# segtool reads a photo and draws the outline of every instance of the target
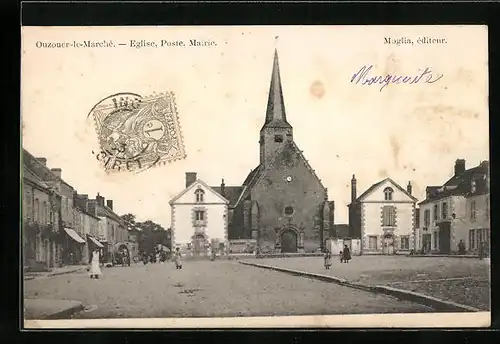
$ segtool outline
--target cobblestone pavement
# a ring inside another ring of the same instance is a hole
[[[323,265],[323,257],[268,259],[257,259],[255,263],[270,265],[297,270],[330,275],[361,283],[373,285],[389,285],[396,288],[414,291],[420,293],[486,310],[490,310],[490,267],[488,261],[470,258],[424,257],[384,256],[354,256],[350,263],[342,265],[337,257],[333,257],[331,270],[326,270]]]
[[[182,270],[176,270],[172,263],[162,264],[134,265],[130,267],[117,267],[103,269],[103,276],[97,280],[91,279],[84,273],[56,276],[50,279],[25,281],[25,298],[52,298],[78,300],[88,309],[78,314],[74,318],[174,317],[254,316],[332,314],[388,313],[433,312],[430,308],[417,304],[396,299],[391,297],[358,290],[329,283],[243,265],[233,261],[194,261],[186,262]]]

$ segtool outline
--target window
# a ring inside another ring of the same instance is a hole
[[[434,212],[433,216],[435,222],[436,221],[438,220],[438,206],[436,203],[434,206]]]
[[[377,250],[377,243],[378,239],[377,236],[369,236],[368,247],[371,250]]]
[[[290,216],[291,215],[295,212],[294,211],[293,207],[288,206],[284,208],[286,209],[284,210],[285,214],[286,215]]]
[[[45,200],[43,203],[43,222],[44,224],[48,223],[48,208],[47,203]]]
[[[424,225],[425,227],[429,227],[430,225],[430,210],[428,209],[424,211]]]
[[[448,212],[447,203],[445,202],[443,203],[442,204],[442,219],[446,219],[447,218]]]
[[[470,230],[469,231],[469,248],[470,250],[474,250],[476,248],[475,241],[475,231],[476,230],[472,229]]]
[[[275,135],[275,139],[274,137],[275,142],[281,143],[282,141],[283,143],[283,135]]]
[[[433,239],[434,249],[437,249],[438,245],[438,235],[436,231],[433,234]]]
[[[409,250],[409,236],[401,236],[400,238],[401,242],[400,249],[403,250]]]
[[[475,220],[476,218],[476,204],[475,200],[472,200],[470,204],[470,218],[471,220]]]
[[[195,220],[198,221],[203,221],[204,219],[204,211],[198,210],[196,211],[195,212]]]
[[[389,187],[388,187],[384,189],[384,196],[386,201],[388,201],[389,199],[389,201],[393,199],[393,189]]]
[[[196,197],[196,201],[197,203],[201,203],[204,202],[204,191],[201,189],[197,189],[195,192]]]
[[[395,207],[391,206],[384,206],[383,209],[383,226],[395,226]]]
[[[34,216],[34,220],[39,223],[40,221],[40,206],[38,198],[35,198],[35,203]]]

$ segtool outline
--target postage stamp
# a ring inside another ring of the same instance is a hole
[[[92,152],[107,172],[115,172],[124,171],[139,172],[149,168],[185,158],[186,156],[175,100],[175,92],[168,92],[160,94],[156,94],[146,97],[134,93],[124,92],[109,96],[98,102],[88,114],[93,117],[100,150]]]

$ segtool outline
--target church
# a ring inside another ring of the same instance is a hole
[[[260,132],[260,162],[248,175],[241,186],[226,186],[223,179],[220,186],[210,187],[228,200],[228,239],[253,239],[257,241],[257,246],[261,253],[294,253],[315,252],[323,248],[334,221],[334,201],[328,201],[327,191],[295,142],[293,136],[293,127],[287,120],[281,82],[277,50],[275,51],[265,120]]]

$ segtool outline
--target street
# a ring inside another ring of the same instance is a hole
[[[131,267],[104,268],[100,280],[91,279],[83,272],[25,281],[25,298],[64,299],[81,301],[87,310],[74,315],[78,319],[116,318],[181,317],[271,316],[300,315],[308,315],[433,312],[431,308],[410,302],[403,301],[387,296],[358,290],[325,282],[244,265],[236,261],[191,261],[185,262],[182,270],[176,270],[172,263],[143,265],[133,263]]]

